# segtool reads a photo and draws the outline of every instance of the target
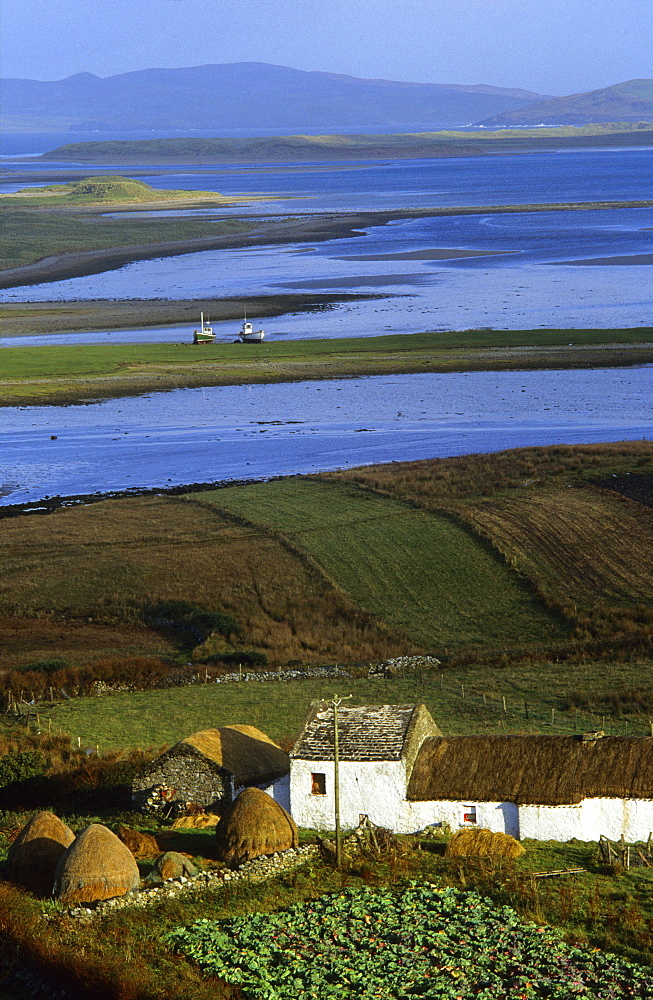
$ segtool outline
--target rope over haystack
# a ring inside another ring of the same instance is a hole
[[[487,829],[461,829],[454,834],[448,843],[445,850],[445,857],[476,857],[515,858],[520,856],[525,850],[522,844],[512,837],[502,832],[493,832]]]
[[[65,907],[80,903],[87,903],[119,896],[140,887],[140,877],[138,867],[128,847],[104,825],[91,824],[75,840],[62,856],[57,866],[53,893]]]
[[[229,864],[239,864],[260,856],[290,849],[298,846],[298,834],[297,827],[290,815],[266,793],[256,788],[247,788],[231,804],[216,827],[216,843],[218,857]]]
[[[56,815],[48,811],[42,811],[33,816],[20,832],[10,848],[7,859],[8,873],[9,880],[38,896],[51,896],[57,864],[64,852],[74,841],[76,835]]]

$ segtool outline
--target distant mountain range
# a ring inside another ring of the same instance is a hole
[[[479,85],[473,86],[442,85],[371,80],[321,72],[305,72],[285,67],[253,62],[166,70],[152,69],[122,74],[103,79],[86,72],[55,82],[13,79],[3,80],[2,120],[5,131],[106,131],[258,129],[323,129],[330,132],[343,128],[371,131],[389,129],[400,131],[465,124],[516,110],[548,97],[531,91]]]
[[[653,79],[636,79],[591,92],[540,101],[517,109],[509,110],[479,122],[485,126],[546,125],[579,125],[609,122],[633,122],[653,120]]]

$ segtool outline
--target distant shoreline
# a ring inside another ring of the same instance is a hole
[[[197,166],[248,162],[267,163],[354,160],[358,159],[458,157],[537,152],[557,149],[653,146],[653,123],[615,123],[537,128],[486,129],[472,132],[461,132],[454,129],[431,132],[384,134],[332,134],[319,136],[297,135],[243,138],[124,140],[70,143],[41,155],[43,161],[72,160],[81,163],[120,165],[172,164]]]

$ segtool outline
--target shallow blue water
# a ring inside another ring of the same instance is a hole
[[[359,379],[182,390],[66,407],[13,407],[0,410],[3,434],[0,504],[22,503],[53,496],[304,473],[371,463],[492,451],[521,446],[653,438],[653,399],[650,366],[630,369],[468,373],[375,377]]]
[[[237,251],[215,251],[137,262],[102,274],[5,290],[0,297],[4,302],[102,298],[212,298],[224,296],[252,296],[283,291],[368,292],[384,296],[384,301],[351,305],[302,318],[286,317],[267,323],[269,337],[326,337],[412,332],[429,329],[641,326],[651,324],[651,277],[645,260],[653,260],[653,209],[507,214],[403,220],[370,228],[348,239]],[[652,197],[653,149],[611,150],[607,149],[517,155],[269,167],[257,165],[158,172],[144,178],[157,188],[207,188],[225,193],[268,193],[281,200],[265,203],[277,213],[354,211],[411,207],[574,201],[642,199]],[[400,255],[441,249],[468,250],[467,258],[450,261],[407,258]],[[127,340],[169,340],[172,330],[146,330],[121,335]],[[112,334],[76,335],[76,342],[105,342]],[[570,262],[616,258],[620,263],[592,264]],[[251,203],[251,212],[266,211],[266,205]],[[224,339],[233,339],[231,327],[224,327]],[[24,339],[24,343],[44,344],[49,341]]]

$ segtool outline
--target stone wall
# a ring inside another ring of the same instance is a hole
[[[212,763],[203,756],[188,747],[163,755],[156,760],[132,782],[132,801],[136,809],[144,809],[148,798],[157,786],[166,786],[174,791],[169,801],[176,802],[196,802],[208,810],[219,812],[232,801],[234,792],[232,776],[227,771]]]

